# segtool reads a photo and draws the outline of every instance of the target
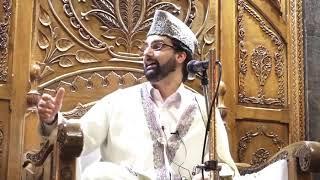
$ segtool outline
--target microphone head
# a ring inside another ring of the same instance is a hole
[[[200,61],[196,60],[192,60],[188,62],[187,65],[187,71],[192,74],[196,74],[196,73],[204,71],[208,69],[209,65],[209,61],[208,60]]]
[[[195,64],[199,61],[195,60],[191,60],[187,63],[187,67],[186,67],[188,72],[192,74],[196,74],[197,73],[194,69]]]

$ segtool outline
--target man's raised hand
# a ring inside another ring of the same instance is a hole
[[[60,110],[62,106],[63,98],[65,91],[65,89],[61,87],[62,88],[59,88],[55,96],[54,97],[48,94],[43,94],[40,99],[38,105],[38,112],[40,120],[41,121],[47,124],[52,124],[56,115]]]

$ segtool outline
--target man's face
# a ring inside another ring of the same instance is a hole
[[[172,47],[172,43],[170,39],[164,36],[152,35],[147,38],[145,44],[146,50],[145,48],[143,53],[144,67],[144,72],[146,76],[147,79],[151,82],[157,82],[163,79],[169,75],[170,73],[175,71],[177,67],[176,57],[174,48]]]

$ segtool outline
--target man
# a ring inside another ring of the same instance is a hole
[[[200,95],[186,89],[182,83],[187,78],[186,63],[191,60],[197,44],[197,39],[191,30],[179,19],[165,11],[157,10],[144,45],[141,49],[143,53],[144,72],[148,82],[125,89],[121,89],[103,98],[86,114],[79,121],[84,134],[84,146],[82,154],[83,155],[100,147],[101,161],[93,164],[86,169],[82,176],[83,179],[182,179],[192,179],[192,173],[194,166],[200,164],[207,117],[206,113],[204,98]],[[42,133],[46,134],[62,119],[57,115],[61,107],[64,91],[61,87],[54,98],[44,93],[38,104],[39,116],[42,123]],[[227,136],[221,117],[217,115],[217,145],[220,161],[226,163],[222,170],[237,173],[235,165],[230,155]],[[74,123],[70,119],[67,123]]]

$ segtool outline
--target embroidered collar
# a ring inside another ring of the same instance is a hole
[[[177,124],[176,129],[177,134],[171,135],[168,139],[164,137],[160,126],[157,121],[157,114],[155,110],[156,106],[152,99],[150,92],[147,86],[142,86],[141,90],[141,94],[142,104],[150,133],[153,143],[153,156],[154,168],[156,173],[157,179],[163,179],[167,175],[169,170],[167,169],[165,163],[167,158],[170,164],[173,162],[175,155],[181,144],[182,140],[189,130],[192,124],[197,107],[195,102],[191,103],[184,111],[182,115]],[[161,140],[166,139],[166,143]]]

